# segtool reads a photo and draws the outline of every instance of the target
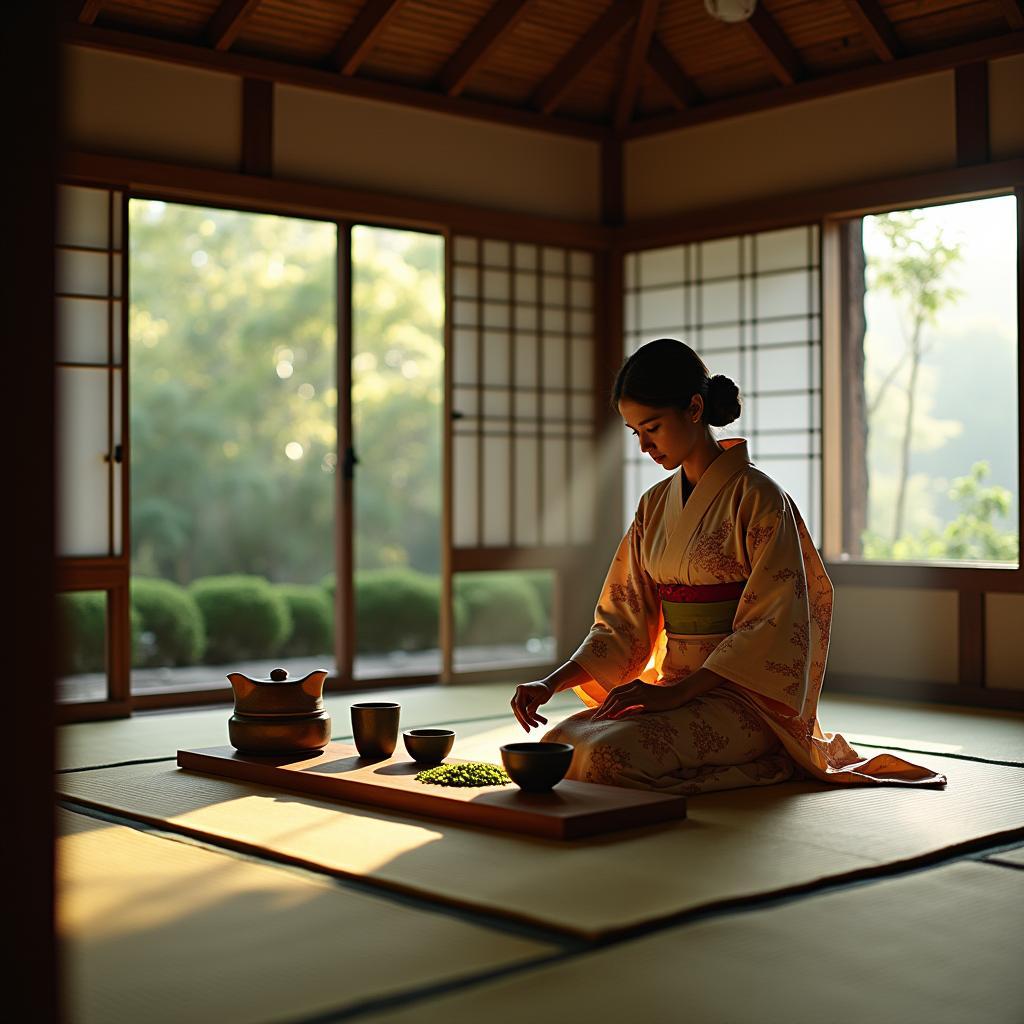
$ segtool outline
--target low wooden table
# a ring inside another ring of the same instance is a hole
[[[312,795],[496,829],[556,839],[572,839],[686,818],[686,797],[566,780],[547,793],[525,793],[515,786],[459,788],[418,783],[414,776],[426,766],[413,762],[402,752],[381,760],[363,759],[352,744],[331,743],[320,753],[271,756],[244,755],[227,746],[178,751],[177,764],[187,770],[228,777]],[[459,763],[459,759],[447,758],[444,763]]]

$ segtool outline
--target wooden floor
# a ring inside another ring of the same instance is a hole
[[[771,891],[774,865],[766,865],[761,895],[632,928],[626,937],[582,939],[559,927],[520,923],[481,904],[456,908],[423,885],[413,896],[374,884],[374,871],[361,878],[295,867],[256,847],[243,852],[214,838],[194,839],[126,814],[83,805],[69,784],[60,819],[61,927],[70,1021],[117,1023],[122,1021],[315,1022],[358,1019],[377,1022],[553,1019],[819,1022],[824,1005],[831,1020],[1014,1021],[1024,1020],[1024,974],[1017,963],[1024,908],[1024,815],[947,853],[885,865],[883,874],[851,880],[823,877],[797,891]],[[914,751],[923,764],[933,755],[975,774],[988,771],[1024,791],[1024,715],[841,697],[822,700],[821,722],[859,747]],[[131,780],[143,787],[172,764],[177,748],[224,743],[228,708],[220,707],[63,727],[59,762],[66,780]],[[509,738],[508,685],[398,689],[389,695],[403,703],[403,727],[460,722],[463,756],[487,758],[496,737]],[[607,889],[629,865],[603,864],[588,850],[586,876],[573,884]],[[480,865],[449,863],[439,859],[438,894],[455,874],[480,872]],[[330,699],[337,739],[348,735],[347,696]],[[580,708],[573,695],[560,695],[551,708],[552,722]],[[543,859],[536,860],[533,886],[543,885]],[[688,865],[676,862],[663,869],[685,873]],[[372,861],[373,847],[357,852]]]

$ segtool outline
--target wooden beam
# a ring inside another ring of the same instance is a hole
[[[1024,181],[1024,157],[979,165],[893,177],[856,184],[768,196],[635,221],[626,225],[617,235],[617,241],[625,251],[664,247],[687,242],[794,226],[828,217],[849,218],[953,199],[977,198],[1008,193],[1018,181]],[[1020,573],[1019,584],[1007,587],[1009,571],[973,568],[948,570],[965,576],[961,588],[976,580],[984,589],[1024,591],[1024,572]],[[899,566],[888,565],[883,568],[896,574],[904,570]],[[849,581],[872,586],[873,579]]]
[[[955,107],[957,160],[958,166],[989,162],[990,156],[989,133],[989,78],[987,61],[957,67],[955,74]]]
[[[405,0],[367,0],[337,45],[332,55],[331,66],[344,75],[353,75],[371,50],[392,16]]]
[[[102,7],[102,0],[83,0],[80,4],[77,16],[77,21],[82,24],[90,25],[94,23]]]
[[[642,75],[647,63],[647,56],[658,12],[659,0],[642,0],[640,12],[635,24],[631,41],[625,70],[616,103],[613,121],[616,131],[620,132],[631,119],[639,90]]]
[[[66,43],[232,74],[391,103],[561,135],[599,140],[607,130],[601,124],[558,116],[545,116],[534,110],[462,97],[450,98],[428,90],[355,76],[342,76],[332,71],[230,52],[217,52],[201,46],[116,30],[67,23],[62,28],[62,40]]]
[[[683,109],[701,104],[704,98],[693,82],[685,73],[668,50],[655,34],[651,40],[647,56],[648,63],[670,92],[677,109]]]
[[[624,148],[620,137],[608,136],[601,142],[601,198],[602,224],[612,228],[620,226],[624,221]]]
[[[227,51],[232,45],[259,4],[261,0],[223,0],[205,28],[203,37],[206,44],[218,51]]]
[[[458,96],[487,57],[507,34],[512,31],[526,13],[531,0],[499,0],[480,22],[442,70],[438,78],[440,91],[449,96]]]
[[[274,84],[271,80],[243,79],[242,157],[241,166],[242,173],[256,175],[272,175],[273,151],[273,118]]]
[[[859,31],[863,34],[879,58],[884,61],[892,61],[902,55],[902,47],[891,24],[878,0],[846,0],[846,6]]]
[[[84,184],[102,182],[112,187],[146,192],[171,201],[218,203],[289,216],[355,220],[378,225],[435,231],[450,231],[554,246],[599,250],[611,245],[612,233],[593,222],[576,221],[455,202],[405,196],[376,191],[257,176],[174,163],[79,152],[65,153],[59,170],[64,181]]]
[[[624,130],[627,138],[640,137],[774,108],[941,71],[950,70],[962,65],[1024,53],[1024,33],[1013,32],[1001,34],[969,43],[842,72],[800,82],[795,85],[750,93],[728,99],[704,103],[698,107],[635,121]]]
[[[1011,29],[1018,30],[1024,28],[1024,7],[1019,0],[997,0],[1004,16]]]
[[[616,0],[579,41],[559,62],[537,89],[531,98],[531,105],[545,114],[550,114],[555,110],[575,80],[586,68],[594,57],[635,19],[637,12],[635,0]]]
[[[747,29],[752,39],[766,60],[778,81],[784,85],[791,85],[804,77],[804,71],[797,53],[776,23],[763,7],[758,5],[748,20],[742,23]]]

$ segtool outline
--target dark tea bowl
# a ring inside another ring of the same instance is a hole
[[[406,749],[412,758],[416,761],[426,763],[440,763],[452,749],[455,737],[454,731],[448,729],[432,728],[419,728],[403,732],[403,738]]]
[[[521,790],[528,792],[544,792],[550,790],[563,779],[571,764],[574,748],[571,744],[552,742],[517,742],[501,746],[500,751],[506,772]]]

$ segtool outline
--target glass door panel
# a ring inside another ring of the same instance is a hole
[[[437,235],[357,225],[352,228],[352,442],[358,459],[354,480],[354,532],[355,678],[366,679],[416,675],[436,676],[440,672],[439,627],[441,555],[441,452],[444,354],[444,239]]]
[[[132,609],[137,628],[133,648],[132,695],[205,690],[224,685],[227,670],[264,676],[280,663],[294,676],[315,668],[334,669],[331,605],[334,591],[335,474],[337,467],[336,279],[337,229],[333,223],[134,199],[129,208],[131,235],[130,311],[132,472],[131,477]]]

